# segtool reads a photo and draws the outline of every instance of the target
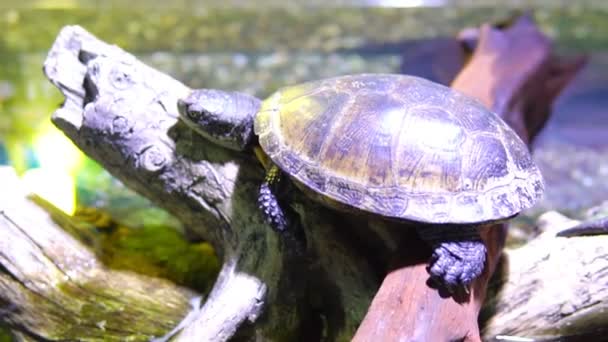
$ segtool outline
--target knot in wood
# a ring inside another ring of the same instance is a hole
[[[139,82],[134,77],[134,68],[132,65],[124,64],[120,64],[113,67],[109,75],[109,81],[112,86],[113,87],[120,90],[124,90],[130,88]]]
[[[166,152],[162,150],[159,146],[153,145],[144,150],[140,156],[139,161],[139,166],[145,170],[149,172],[156,172],[161,171],[168,162],[169,159]]]
[[[112,121],[111,131],[113,135],[118,135],[122,137],[127,137],[131,134],[133,130],[132,129],[131,124],[127,118],[123,116],[116,116]]]

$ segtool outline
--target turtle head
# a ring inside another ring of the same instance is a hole
[[[185,124],[212,142],[227,148],[242,151],[250,145],[254,135],[253,130],[253,120],[260,106],[261,101],[254,97],[243,93],[222,91],[213,89],[195,89],[187,97],[178,101],[178,109],[180,117]]]

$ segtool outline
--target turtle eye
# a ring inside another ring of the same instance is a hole
[[[202,111],[198,105],[192,103],[188,99],[184,100],[179,99],[178,102],[178,111],[183,118],[193,122],[197,122],[201,119]]]
[[[189,119],[195,122],[197,122],[201,119],[202,115],[202,111],[200,110],[196,110],[188,109],[187,111],[187,115]]]

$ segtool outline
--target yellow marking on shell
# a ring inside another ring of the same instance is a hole
[[[281,98],[281,92],[279,91],[273,94],[265,100],[262,103],[259,110],[260,112],[265,111],[272,110],[276,110],[278,106],[278,104]]]
[[[313,95],[308,96],[299,97],[282,105],[278,114],[280,119],[280,128],[273,133],[281,136],[281,138],[290,151],[294,151],[303,160],[316,163],[318,161],[318,157],[321,146],[331,133],[330,130],[332,121],[337,114],[328,109],[334,107],[333,103],[325,97],[321,95]],[[335,103],[336,97],[332,97]]]
[[[290,86],[282,88],[278,91],[281,95],[280,103],[281,105],[295,100],[300,97],[307,97],[313,95],[313,94],[323,90],[322,81],[311,81],[313,82],[308,82],[297,85]]]
[[[289,102],[282,105],[279,113],[282,120],[281,130],[283,131],[286,136],[292,137],[297,141],[297,137],[307,132],[302,131],[304,125],[317,117],[319,111],[323,110],[323,106],[313,98],[307,97],[302,97]]]
[[[254,133],[259,136],[267,133],[272,130],[273,116],[276,112],[278,108],[278,104],[281,96],[279,91],[271,96],[267,99],[263,101],[257,114],[254,121]]]
[[[271,116],[273,113],[273,111],[267,111],[262,111],[258,112],[254,121],[254,133],[259,136],[262,135],[267,134],[271,128],[270,125],[272,125],[271,120]]]
[[[331,134],[325,139],[326,143],[319,157],[320,168],[327,170],[333,170],[335,175],[350,182],[356,183],[363,186],[377,186],[388,187],[394,184],[391,172],[391,165],[394,135],[397,134],[399,127],[396,122],[400,123],[404,112],[403,104],[389,96],[371,91],[367,92],[360,92],[355,96],[348,93],[348,100],[334,110],[335,117]],[[394,125],[381,125],[386,120],[391,121]]]

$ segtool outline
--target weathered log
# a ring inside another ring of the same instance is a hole
[[[153,278],[124,271],[109,270],[97,260],[95,253],[83,241],[95,241],[92,237],[86,235],[87,230],[78,227],[72,218],[57,210],[50,214],[27,198],[27,194],[14,171],[8,167],[1,167],[0,172],[0,274],[0,302],[3,306],[1,320],[10,326],[16,334],[48,340],[106,340],[110,341],[147,340],[164,334],[182,319],[192,306],[188,302],[195,299],[194,293],[162,279]]]
[[[482,312],[482,334],[487,341],[495,340],[500,336],[512,336],[534,340],[604,341],[608,332],[608,250],[608,235],[566,238],[555,236],[558,232],[576,225],[580,222],[569,219],[555,212],[548,212],[539,217],[539,224],[542,234],[520,248],[505,251],[496,277],[490,286],[490,294]]]
[[[410,236],[400,244],[402,251],[395,259],[392,271],[384,280],[355,336],[355,341],[453,341],[457,340],[474,341],[481,340],[477,318],[485,297],[487,284],[499,260],[506,236],[506,225],[500,224],[481,228],[481,235],[488,251],[486,267],[483,273],[472,286],[470,295],[461,295],[449,298],[426,284],[427,275],[426,266],[430,253],[415,236]],[[523,140],[529,142],[536,136],[548,118],[551,105],[559,92],[585,63],[583,58],[569,63],[557,73],[546,71],[556,69],[549,40],[536,27],[528,16],[522,16],[510,26],[502,30],[486,25],[480,28],[474,51],[468,63],[452,83],[453,88],[477,98],[507,121]]]
[[[124,183],[147,197],[179,218],[189,230],[189,235],[202,238],[212,243],[225,264],[214,288],[195,318],[179,333],[182,340],[225,341],[247,322],[257,322],[253,329],[243,329],[263,339],[292,340],[298,336],[328,336],[332,339],[342,340],[350,338],[364,313],[377,285],[377,275],[364,255],[357,254],[358,247],[351,241],[342,237],[334,222],[341,222],[338,214],[317,207],[301,195],[294,194],[292,209],[299,214],[301,228],[306,234],[279,236],[265,225],[256,204],[257,189],[263,178],[263,170],[252,155],[240,154],[218,147],[193,133],[177,120],[177,99],[186,95],[189,89],[177,81],[148,67],[118,48],[101,42],[79,27],[66,27],[60,34],[49,54],[44,69],[49,79],[66,95],[66,102],[53,116],[52,121],[78,146]]]

